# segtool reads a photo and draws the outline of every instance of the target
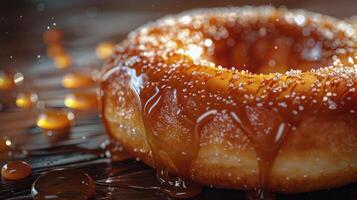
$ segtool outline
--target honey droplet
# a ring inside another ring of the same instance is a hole
[[[12,149],[13,147],[14,149],[14,145],[13,141],[12,141],[7,137],[6,136],[2,136],[1,138],[0,136],[0,153],[6,152]]]
[[[99,58],[104,59],[108,58],[113,52],[113,49],[115,45],[113,43],[109,42],[102,42],[104,43],[100,43],[96,48],[96,54]]]
[[[30,175],[32,170],[30,165],[27,163],[23,161],[9,161],[2,167],[1,172],[2,177],[9,180],[16,180],[23,179],[29,176]]]
[[[64,87],[69,89],[82,88],[88,87],[94,84],[94,80],[89,76],[84,74],[78,73],[69,73],[64,76],[62,80],[62,84]]]
[[[97,99],[97,97],[95,93],[82,93],[76,92],[78,93],[68,94],[65,98],[64,103],[66,107],[79,110],[84,110],[97,108],[98,104]]]
[[[30,108],[37,102],[38,98],[37,94],[33,92],[22,92],[18,94],[16,98],[16,105],[20,108]]]
[[[55,57],[54,58],[54,63],[57,68],[64,69],[70,67],[72,64],[72,60],[71,56],[67,53],[64,53],[60,54]]]
[[[56,44],[48,46],[46,52],[48,56],[48,57],[53,58],[54,58],[60,55],[65,53],[65,50],[62,45]]]
[[[48,130],[52,130],[65,129],[71,127],[71,122],[74,118],[74,117],[73,113],[60,110],[46,110],[40,114],[37,120],[37,126],[43,129]]]
[[[72,121],[74,118],[74,114],[71,112],[66,112],[62,110],[46,110],[40,114],[37,120],[37,126],[43,129],[45,135],[49,137],[46,138],[51,142],[53,142],[62,141],[68,139],[72,123]]]
[[[15,87],[14,79],[13,78],[13,74],[11,72],[1,71],[0,72],[0,90],[9,90]]]
[[[43,38],[44,43],[48,44],[49,45],[58,44],[62,41],[63,37],[63,32],[61,30],[57,29],[50,29],[45,32],[44,31]]]
[[[75,199],[80,200],[85,200],[90,198],[93,194],[95,190],[95,186],[92,178],[87,174],[81,171],[72,169],[61,169],[51,171],[42,175],[33,183],[31,191],[33,198],[36,200],[54,199],[69,200]]]

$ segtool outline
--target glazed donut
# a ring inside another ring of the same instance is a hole
[[[308,191],[341,186],[357,181],[357,32],[352,24],[331,17],[305,11],[268,7],[201,9],[167,17],[141,27],[129,34],[128,38],[116,46],[114,53],[103,68],[101,88],[102,114],[107,131],[111,138],[123,145],[126,151],[153,167],[166,170],[172,175],[191,180],[202,185],[247,190],[262,187],[274,192],[291,193]]]

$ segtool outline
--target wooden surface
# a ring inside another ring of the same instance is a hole
[[[60,81],[63,74],[69,71],[91,67],[100,68],[101,62],[95,58],[94,49],[97,43],[106,40],[118,42],[124,38],[129,31],[148,21],[153,20],[170,13],[174,13],[193,8],[240,5],[253,4],[271,4],[277,6],[285,5],[289,8],[303,8],[327,14],[341,18],[346,18],[357,14],[357,1],[322,1],[299,0],[285,1],[281,0],[265,1],[258,0],[226,1],[205,0],[191,1],[85,1],[79,0],[71,1],[22,1],[0,1],[0,69],[10,66],[12,68],[22,72],[25,76],[25,87],[37,87],[40,99],[53,94],[55,98],[51,105],[58,107],[63,107],[62,98],[69,91],[61,87]],[[115,175],[122,175],[132,172],[151,169],[145,165],[133,160],[115,163],[110,163],[109,159],[86,152],[81,152],[78,148],[89,148],[96,149],[106,138],[100,119],[94,115],[79,117],[68,141],[57,143],[51,143],[35,125],[35,119],[38,113],[16,109],[11,105],[4,110],[0,111],[0,136],[7,135],[13,137],[18,145],[28,148],[36,148],[39,154],[22,158],[30,163],[33,167],[33,173],[31,177],[22,181],[0,181],[0,199],[31,199],[30,192],[31,185],[37,176],[51,169],[67,167],[80,169],[88,173],[96,180]],[[42,42],[42,33],[48,28],[56,27],[63,29],[65,33],[64,45],[70,52],[75,62],[74,68],[62,71],[55,68],[45,52],[45,46]],[[339,189],[292,195],[278,195],[278,199],[304,200],[327,199],[335,200],[346,199],[357,199],[357,185],[353,184]],[[124,200],[135,199],[170,199],[167,195],[157,192],[118,188],[111,191],[111,198]],[[245,193],[238,191],[205,188],[202,194],[194,199],[245,199]],[[0,102],[13,98],[14,92],[6,93],[0,91]],[[98,193],[92,199],[108,199],[105,195]],[[99,191],[109,192],[108,188],[98,187]],[[113,169],[118,169],[115,174],[111,173]]]

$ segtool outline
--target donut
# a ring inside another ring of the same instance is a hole
[[[177,177],[207,186],[250,191],[259,188],[278,193],[296,193],[342,186],[357,181],[357,31],[352,23],[327,16],[302,10],[292,10],[264,6],[200,9],[166,17],[145,25],[130,33],[126,39],[118,44],[103,68],[101,82],[101,111],[104,124],[111,139],[123,145],[125,150],[145,163],[172,177]]]

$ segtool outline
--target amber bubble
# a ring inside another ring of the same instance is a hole
[[[60,169],[58,170],[54,170],[46,173],[37,178],[37,180],[33,183],[31,191],[32,195],[35,200],[56,199],[66,200],[70,200],[74,199],[79,200],[85,200],[90,198],[93,194],[95,190],[95,186],[92,178],[87,174],[81,171],[72,169]]]
[[[63,87],[70,89],[81,88],[89,87],[93,85],[94,83],[94,81],[91,76],[85,74],[79,73],[68,73],[63,77],[62,82]]]
[[[9,90],[15,87],[14,79],[13,78],[13,74],[11,72],[3,71],[0,70],[0,90]]]
[[[44,32],[43,36],[43,40],[46,44],[50,45],[55,44],[57,44],[61,42],[63,38],[63,32],[61,30],[57,29],[50,29],[45,32]]]
[[[30,165],[27,163],[23,161],[9,161],[2,167],[1,172],[2,177],[8,180],[18,180],[23,179],[27,177],[31,174],[32,170]]]
[[[97,97],[95,93],[85,92],[75,92],[77,93],[68,94],[65,98],[64,103],[66,107],[79,110],[83,110],[94,109],[98,107]]]
[[[43,129],[45,135],[49,137],[46,138],[51,142],[55,142],[60,141],[67,139],[68,139],[72,123],[73,118],[74,120],[74,115],[72,112],[68,112],[61,110],[46,110],[40,114],[37,120],[37,126]]]
[[[18,94],[16,98],[16,105],[20,108],[29,108],[33,107],[34,104],[38,101],[38,97],[36,93],[32,92],[22,92]]]
[[[98,45],[96,48],[96,54],[99,58],[104,59],[108,58],[112,53],[113,51],[113,47],[114,49],[115,44],[110,42],[103,42],[99,44]]]
[[[48,46],[46,52],[48,56],[48,57],[53,58],[54,58],[60,55],[65,53],[65,50],[63,46],[58,44],[56,44]]]
[[[64,110],[46,110],[40,114],[37,120],[37,126],[44,129],[51,130],[61,129],[72,126],[71,125],[71,122],[73,119],[74,118],[73,113],[62,111]]]
[[[56,67],[60,69],[64,69],[70,67],[72,64],[72,60],[71,56],[67,53],[63,53],[61,54],[60,54],[55,57],[54,58],[54,63]]]
[[[5,152],[11,150],[14,146],[14,145],[13,141],[9,138],[5,136],[1,136],[3,137],[0,137],[0,153]]]

